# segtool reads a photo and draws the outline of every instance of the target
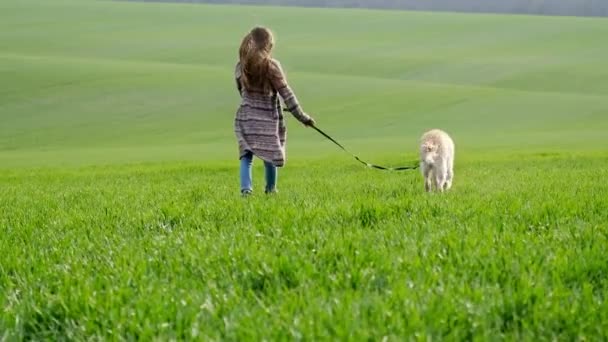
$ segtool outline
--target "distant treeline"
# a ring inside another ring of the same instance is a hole
[[[212,3],[217,4],[255,4],[314,7],[338,7],[361,8],[397,9],[411,10],[497,13],[553,15],[588,16],[608,16],[608,0],[139,0],[143,1],[170,2]]]

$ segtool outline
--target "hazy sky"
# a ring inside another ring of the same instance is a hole
[[[138,0],[144,1],[187,2],[193,2],[226,4],[233,3],[279,5],[329,7],[353,7],[386,8],[418,10],[429,10],[475,12],[514,13],[520,13],[554,15],[599,16],[608,16],[608,0]]]

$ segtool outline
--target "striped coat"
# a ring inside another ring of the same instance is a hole
[[[241,81],[242,72],[240,63],[237,63],[235,72],[236,84],[241,96],[241,103],[237,111],[234,124],[235,132],[239,147],[240,159],[249,151],[263,160],[269,162],[278,167],[284,166],[286,159],[285,152],[286,134],[287,130],[284,122],[281,104],[278,96],[282,98],[288,110],[302,123],[306,123],[311,119],[302,110],[295,95],[287,83],[284,73],[279,62],[273,59],[270,71],[270,78],[273,90],[270,94],[260,89],[245,89]]]

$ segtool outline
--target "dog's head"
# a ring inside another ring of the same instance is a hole
[[[422,144],[422,148],[423,152],[429,153],[432,152],[436,152],[438,145],[432,142],[424,142],[426,143]]]
[[[432,164],[437,155],[438,151],[438,145],[432,142],[429,141],[425,142],[421,145],[421,156],[424,162],[428,164]]]

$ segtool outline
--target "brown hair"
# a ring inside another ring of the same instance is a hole
[[[254,88],[261,89],[265,92],[270,92],[272,88],[269,75],[272,59],[271,54],[274,43],[273,33],[268,29],[263,27],[255,27],[244,37],[239,50],[239,55],[242,71],[242,78],[243,84],[246,89],[250,89]]]

